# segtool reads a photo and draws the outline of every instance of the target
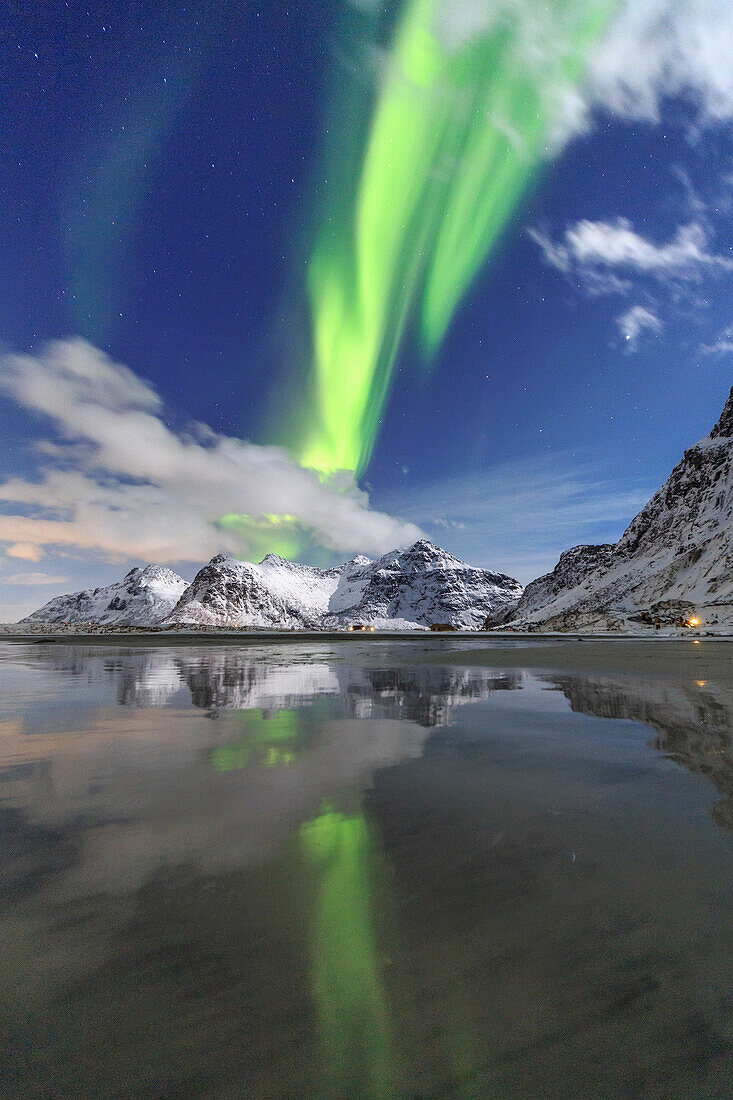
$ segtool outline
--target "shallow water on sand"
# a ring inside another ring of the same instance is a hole
[[[10,1097],[503,1097],[704,1098],[731,1096],[733,929],[733,687],[701,676],[700,663],[671,679],[649,659],[642,673],[532,669],[532,648],[516,647],[516,667],[471,666],[471,643],[432,639],[395,644],[376,641],[175,649],[0,644],[0,1091]]]

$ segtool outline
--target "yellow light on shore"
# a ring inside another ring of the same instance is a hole
[[[697,618],[691,618],[688,622],[688,626],[691,627],[695,627],[699,625],[701,621]]]

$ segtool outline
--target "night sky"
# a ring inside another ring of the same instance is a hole
[[[188,577],[218,549],[255,559],[270,549],[318,563],[383,552],[421,532],[460,557],[530,581],[572,544],[615,540],[689,445],[709,432],[733,382],[733,82],[728,54],[733,34],[732,5],[700,0],[682,6],[658,0],[615,6],[607,30],[587,48],[587,68],[573,86],[583,111],[547,148],[479,263],[434,355],[425,356],[416,304],[408,302],[383,407],[371,405],[375,440],[349,474],[307,469],[303,439],[317,430],[317,404],[304,382],[314,353],[307,289],[318,232],[331,248],[332,210],[345,202],[363,163],[340,168],[351,154],[348,112],[357,88],[367,128],[389,74],[397,4],[379,21],[378,49],[369,47],[360,23],[368,16],[342,2],[274,3],[114,3],[1,4],[0,294],[2,478],[0,509],[0,618],[12,619],[63,591],[113,581],[134,564],[163,560]],[[465,0],[469,12],[498,17],[506,4]],[[338,386],[351,386],[349,361],[335,355]],[[525,0],[523,19],[549,6]]]

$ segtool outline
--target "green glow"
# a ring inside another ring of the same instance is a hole
[[[256,517],[246,514],[229,513],[217,520],[217,525],[240,536],[244,548],[251,556],[260,558],[270,552],[289,560],[297,558],[302,552],[307,537],[296,516],[265,514]]]
[[[313,927],[312,958],[313,995],[318,1014],[323,1052],[324,1095],[386,1098],[394,1095],[394,1070],[387,1002],[381,976],[374,930],[372,844],[364,814],[347,815],[327,806],[319,817],[303,826],[301,832],[305,855],[320,877]]]
[[[283,709],[267,720],[260,709],[244,713],[246,734],[234,742],[216,746],[210,750],[208,755],[209,763],[218,771],[238,770],[250,766],[274,767],[294,763],[300,754],[302,743],[302,730],[298,715],[292,710]]]
[[[137,296],[133,248],[138,235],[143,233],[150,202],[160,198],[159,169],[169,150],[169,143],[207,71],[224,26],[223,5],[210,5],[206,20],[198,17],[194,7],[181,4],[172,16],[163,42],[151,43],[137,58],[131,53],[126,64],[100,96],[98,107],[79,136],[81,143],[70,160],[58,218],[61,252],[65,262],[67,293],[65,297],[69,329],[104,347],[124,325],[129,301]]]
[[[409,321],[416,322],[426,357],[438,350],[457,307],[549,151],[548,142],[561,117],[563,98],[582,78],[590,49],[600,36],[618,0],[540,0],[520,6],[508,5],[493,25],[452,48],[437,31],[438,0],[404,0],[353,179],[345,181],[337,163],[328,174],[339,193],[328,197],[307,271],[313,345],[307,427],[297,449],[300,462],[327,475],[339,469],[361,472],[371,457],[399,346]],[[542,47],[533,53],[527,49],[528,22],[537,17],[533,41]]]

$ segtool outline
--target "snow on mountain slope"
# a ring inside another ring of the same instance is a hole
[[[408,628],[440,622],[469,629],[478,628],[491,609],[521,594],[521,585],[507,576],[469,566],[423,539],[406,549],[393,551],[374,562],[362,557],[325,571],[289,562],[270,554],[258,565],[238,561],[219,555],[200,571],[169,618],[170,624],[236,625],[296,628],[343,628],[357,622],[383,627]]]
[[[186,581],[170,569],[156,565],[148,565],[144,569],[134,568],[120,581],[105,587],[87,590],[55,598],[21,621],[25,623],[54,623],[115,625],[120,626],[138,625],[142,626],[155,625],[168,616],[188,586]]]
[[[522,589],[518,582],[505,575],[470,566],[426,540],[420,540],[408,548],[392,551],[374,562],[366,563],[361,560],[346,564],[341,582],[332,600],[326,625],[341,626],[357,621],[381,626],[392,621],[399,621],[409,625],[427,626],[439,622],[466,629],[479,629],[488,613],[502,604],[517,598]]]
[[[322,570],[289,562],[275,555],[267,555],[259,565],[236,560],[222,555],[218,555],[199,571],[168,619],[169,624],[220,626],[232,625],[256,627],[315,628],[327,610],[329,600],[338,585],[339,569]]]
[[[333,614],[343,612],[359,603],[369,579],[371,569],[373,565],[372,560],[364,556],[359,556],[346,563],[341,569],[337,586],[329,601],[328,611]]]
[[[131,571],[119,584],[55,599],[24,621],[140,625],[198,626],[303,629],[341,629],[358,622],[384,628],[406,629],[427,626],[439,622],[466,629],[479,628],[489,612],[521,595],[522,587],[506,575],[472,567],[423,539],[408,548],[393,551],[374,562],[360,556],[340,566],[324,570],[288,561],[270,553],[258,565],[218,555],[199,571],[190,586],[169,570],[156,566]]]
[[[733,389],[719,421],[708,436],[687,450],[667,481],[640,512],[614,546],[576,547],[562,555],[553,572],[529,584],[507,620],[514,626],[539,625],[547,629],[624,628],[630,618],[642,612],[665,623],[692,613],[706,626],[733,625]],[[491,614],[487,625],[499,625],[499,616]],[[672,600],[671,606],[657,607]]]

